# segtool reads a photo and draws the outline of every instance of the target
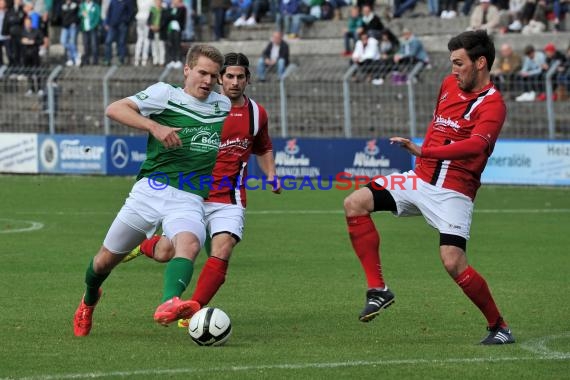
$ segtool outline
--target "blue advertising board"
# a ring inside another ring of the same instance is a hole
[[[92,174],[106,174],[106,138],[102,136],[72,135],[46,135],[40,134],[38,137],[38,143],[39,173],[46,173]]]
[[[321,139],[299,138],[286,139],[274,138],[273,143],[277,174],[280,177],[288,176],[297,177],[309,177],[314,178],[319,177],[336,179],[340,175],[347,177],[342,173],[349,173],[353,176],[366,176],[370,178],[377,176],[382,176],[397,172],[403,172],[411,169],[410,154],[396,145],[391,145],[388,139]],[[261,176],[262,173],[253,157],[249,162],[250,168],[249,175]]]
[[[146,152],[147,136],[108,136],[106,139],[106,173],[110,175],[133,175],[137,174],[142,163],[146,157]]]

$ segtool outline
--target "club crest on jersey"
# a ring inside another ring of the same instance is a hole
[[[219,114],[221,112],[218,102],[215,102],[213,106],[214,108],[214,112],[215,114]]]
[[[139,100],[143,101],[149,97],[148,95],[141,91],[142,92],[140,92],[135,95]]]

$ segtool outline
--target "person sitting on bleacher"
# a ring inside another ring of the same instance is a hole
[[[301,28],[302,24],[308,25],[312,25],[315,21],[320,20],[322,16],[322,12],[321,7],[325,0],[303,0],[302,4],[298,13],[293,16],[291,30],[288,36],[291,39],[295,39],[300,37]]]
[[[372,84],[377,85],[383,85],[386,76],[391,72],[394,65],[394,56],[399,50],[399,43],[398,39],[389,28],[385,28],[382,33],[379,50],[380,50],[380,58],[377,71],[375,73],[373,81],[372,79]]]
[[[508,93],[514,90],[515,79],[516,75],[520,70],[522,66],[522,58],[518,53],[514,52],[512,47],[507,43],[503,43],[500,48],[498,57],[494,62],[490,72],[492,81],[497,88],[502,92],[505,99],[509,99]]]
[[[429,57],[422,43],[407,27],[402,30],[402,38],[400,41],[400,47],[398,52],[394,57],[394,62],[396,66],[396,75],[400,75],[400,81],[405,82],[405,73],[411,69],[416,63],[422,63],[423,65],[422,69],[429,65]]]
[[[276,29],[284,34],[291,34],[292,32],[291,28],[293,17],[301,11],[302,0],[279,0],[279,10],[276,15]]]
[[[489,34],[493,34],[499,31],[500,25],[500,16],[499,9],[495,5],[491,4],[491,0],[479,0],[479,4],[474,8],[472,13],[470,17],[470,24],[467,30],[485,30]]]
[[[358,41],[358,29],[363,27],[362,18],[360,14],[360,10],[358,6],[353,6],[350,11],[349,17],[347,21],[347,27],[343,29],[344,43],[344,56],[351,56],[353,50],[352,45]]]
[[[354,73],[353,80],[357,82],[361,80],[364,77],[366,81],[371,82],[373,78],[374,74],[377,70],[380,58],[379,43],[377,39],[371,36],[369,36],[367,31],[361,31],[360,38],[356,43],[352,58],[351,64],[355,64],[358,65],[358,69]]]
[[[366,31],[369,36],[374,38],[378,40],[380,37],[381,33],[384,28],[383,24],[379,17],[373,12],[372,6],[368,5],[362,5],[362,14],[363,26],[358,32]]]
[[[523,59],[523,65],[521,70],[517,76],[518,82],[522,84],[524,92],[515,99],[518,102],[534,101],[536,98],[536,94],[542,92],[544,72],[543,67],[546,61],[546,57],[544,53],[540,51],[536,51],[533,45],[527,45],[524,50],[525,56]]]
[[[289,63],[289,48],[287,43],[282,38],[282,33],[278,31],[274,31],[271,40],[263,51],[262,55],[259,59],[257,67],[257,72],[258,80],[262,82],[266,80],[266,73],[269,68],[273,67],[277,67],[277,73],[280,79],[283,75]]]

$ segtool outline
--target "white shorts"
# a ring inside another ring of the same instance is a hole
[[[117,215],[110,228],[104,241],[103,245],[113,253],[121,254],[130,252],[146,238],[150,238],[161,223],[165,235],[170,239],[180,232],[192,232],[199,240],[202,246],[206,236],[205,228],[203,200],[200,196],[168,186],[161,190],[150,188],[147,178],[141,178],[133,187],[123,206]]]
[[[242,239],[245,220],[245,209],[239,205],[211,202],[204,202],[205,218],[207,229],[211,237],[220,232],[228,232],[236,236],[240,240]]]
[[[456,191],[431,185],[421,179],[412,171],[402,173],[395,173],[386,177],[395,176],[405,177],[401,187],[399,183],[393,186],[386,186],[386,184],[394,183],[380,180],[376,181],[380,186],[385,186],[395,200],[397,211],[396,216],[414,216],[423,215],[428,224],[436,229],[441,233],[460,236],[468,240],[473,211],[473,202],[469,197]]]

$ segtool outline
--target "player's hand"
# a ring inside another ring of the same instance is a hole
[[[275,194],[280,194],[282,190],[281,185],[280,187],[280,182],[277,176],[272,176],[274,177],[268,177],[268,182],[271,183],[272,183],[272,192]]]
[[[393,144],[397,144],[408,151],[413,155],[416,156],[420,156],[421,154],[421,147],[412,142],[411,140],[406,138],[400,137],[393,137],[391,138],[390,139],[390,143]]]
[[[151,132],[156,139],[160,141],[165,148],[174,148],[182,146],[182,142],[179,137],[177,133],[182,128],[173,128],[160,125]]]

